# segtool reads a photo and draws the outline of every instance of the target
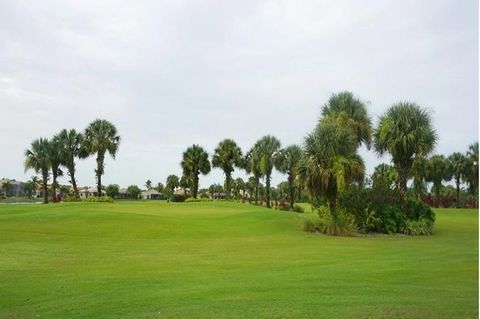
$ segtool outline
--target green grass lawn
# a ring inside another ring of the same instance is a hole
[[[381,235],[361,237],[333,237],[301,232],[298,214],[271,210],[246,204],[221,202],[179,203],[151,202],[85,203],[71,203],[50,205],[0,205],[0,318],[474,318],[478,317],[478,212],[473,210],[438,209],[435,235],[428,237],[388,236]]]

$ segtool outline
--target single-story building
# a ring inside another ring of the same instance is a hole
[[[157,199],[161,199],[163,195],[154,189],[149,189],[151,190],[148,190],[141,192],[141,198],[145,200]]]

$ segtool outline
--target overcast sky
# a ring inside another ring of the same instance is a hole
[[[300,143],[317,122],[321,107],[332,93],[348,89],[368,103],[369,111],[374,122],[394,102],[405,100],[430,108],[440,138],[435,152],[446,154],[467,149],[468,145],[478,140],[478,9],[476,0],[368,1],[158,1],[10,1],[0,1],[0,176],[22,180],[34,175],[33,171],[23,172],[24,151],[35,138],[51,136],[63,128],[82,130],[95,118],[105,118],[116,125],[122,140],[116,160],[107,157],[103,184],[142,185],[148,179],[164,182],[168,174],[181,175],[180,161],[183,151],[193,143],[200,144],[211,154],[219,140],[232,137],[245,151],[264,134],[274,134],[284,145]],[[79,161],[77,177],[80,185],[93,185],[95,163],[93,159]],[[368,171],[388,157],[380,158],[371,151],[362,150]],[[214,168],[208,176],[200,178],[201,186],[223,181],[223,173]],[[285,178],[276,172],[273,181],[274,186]]]

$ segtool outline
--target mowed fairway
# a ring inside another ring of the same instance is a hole
[[[436,235],[429,237],[385,236],[349,237],[331,237],[301,232],[298,214],[276,211],[250,205],[224,202],[180,203],[151,202],[71,203],[48,205],[0,205],[0,318],[474,318],[478,316],[478,212],[474,210],[437,209]]]

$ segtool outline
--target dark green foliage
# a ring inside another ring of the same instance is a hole
[[[173,194],[170,199],[171,202],[184,202],[186,199],[185,195],[175,194]]]
[[[106,195],[113,198],[119,194],[119,185],[115,184],[111,184],[107,186],[105,192],[106,190]]]
[[[297,204],[295,204],[293,210],[298,213],[304,213],[304,208],[301,206]]]
[[[114,202],[113,198],[112,198],[108,196],[96,197],[97,196],[92,196],[82,200],[84,201],[82,202],[90,202],[107,203],[112,203]]]
[[[130,185],[129,187],[128,185],[127,191],[128,197],[131,199],[135,199],[135,200],[139,198],[141,192],[140,188],[136,185]]]

